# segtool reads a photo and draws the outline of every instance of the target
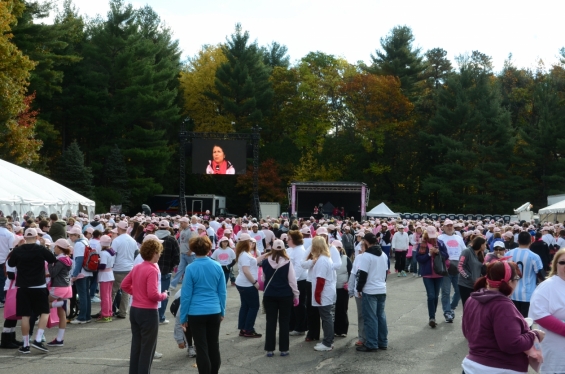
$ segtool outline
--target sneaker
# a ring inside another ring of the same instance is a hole
[[[433,328],[437,327],[436,326],[436,322],[435,319],[431,318],[429,321],[429,326]]]
[[[305,332],[292,331],[288,334],[291,336],[300,336],[305,335]]]
[[[156,351],[155,351],[154,355],[154,359],[159,359],[163,357],[163,354]]]
[[[4,308],[4,303],[2,302],[0,302],[0,308]]]
[[[289,352],[287,351],[281,351],[280,354],[281,357],[284,357],[289,356]]]
[[[319,339],[318,337],[318,339],[306,337],[305,340],[307,342],[318,341]]]
[[[254,331],[252,332],[246,332],[244,333],[244,337],[251,338],[261,338],[262,336],[262,334],[259,334]]]
[[[348,335],[344,334],[334,334],[335,337],[345,337]]]
[[[30,348],[29,346],[25,347],[23,347],[23,346],[19,348],[18,352],[24,354],[30,354]]]
[[[161,325],[169,324],[170,321],[166,319],[164,320],[159,322],[160,326]]]
[[[363,345],[363,346],[356,347],[356,351],[363,352],[376,352],[379,350],[375,348],[370,348]]]
[[[415,273],[412,274],[414,278],[415,277],[418,275]]]
[[[314,349],[314,350],[319,351],[331,351],[333,349],[333,345],[332,347],[328,347],[321,343],[320,344],[315,346]]]
[[[95,296],[91,298],[91,302],[94,303],[100,303],[101,301],[101,299]]]
[[[75,318],[76,319],[74,319],[69,323],[72,324],[76,324],[74,325],[82,324],[86,324],[87,322],[88,321],[79,320]]]
[[[239,336],[242,337],[245,335],[245,331],[244,330],[240,330],[239,332]]]
[[[64,339],[63,341],[59,341],[56,339],[54,339],[54,340],[48,343],[47,342],[47,346],[54,347],[60,347],[64,346]]]
[[[355,346],[363,346],[364,344],[362,341],[358,340],[355,344]]]
[[[266,355],[266,357],[273,357],[274,355],[275,354],[271,351],[268,351]]]
[[[125,316],[121,316],[123,315],[116,314],[116,317],[121,319],[125,319],[127,317]]]
[[[106,323],[111,322],[113,321],[112,317],[100,317],[94,321],[97,323]]]
[[[42,342],[46,342],[46,339],[44,334],[42,334],[41,342],[44,343]]]
[[[397,273],[397,277],[401,277],[402,275],[400,272],[396,271]]]
[[[444,315],[446,324],[447,323],[453,323],[453,318],[451,313],[449,312],[445,312]]]
[[[91,318],[97,319],[101,317],[101,313],[98,313],[91,315]]]
[[[47,348],[42,342],[34,341],[32,341],[31,344],[31,346],[45,353],[47,353],[49,352]]]
[[[196,351],[194,346],[189,346],[188,349],[188,357],[196,357]]]
[[[406,277],[407,275],[405,271],[402,271],[401,273],[402,277]]]

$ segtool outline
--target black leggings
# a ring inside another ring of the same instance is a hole
[[[400,251],[396,250],[395,253],[395,268],[398,272],[403,271],[405,270],[406,264],[406,259],[407,251]]]
[[[459,285],[458,287],[459,287],[460,296],[463,308],[464,310],[464,306],[471,293],[475,291],[471,288]]]

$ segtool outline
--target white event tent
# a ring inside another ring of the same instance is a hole
[[[16,220],[21,220],[25,214],[32,215],[36,217],[40,215],[47,216],[52,213],[57,213],[61,217],[81,212],[87,214],[89,218],[93,220],[95,209],[95,202],[45,177],[26,169],[0,159],[0,213],[4,216],[10,215]]]
[[[549,206],[539,210],[538,213],[540,217],[540,221],[544,222],[545,221],[557,221],[562,222],[565,218],[565,200],[558,202]]]
[[[383,201],[382,203],[378,205],[372,209],[368,212],[367,211],[367,216],[372,217],[376,217],[395,218],[399,218],[400,216],[399,214],[392,211],[388,207]]]

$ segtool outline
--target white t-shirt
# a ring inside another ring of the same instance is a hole
[[[504,369],[492,367],[490,367],[480,364],[465,357],[462,363],[462,368],[466,374],[528,374],[525,372],[523,373],[508,369]]]
[[[336,295],[336,273],[334,269],[332,260],[328,257],[323,255],[318,258],[316,262],[309,271],[312,279],[312,306],[324,306],[331,305],[334,303]],[[326,280],[322,292],[320,305],[315,299],[315,295],[317,280],[317,278],[322,278]]]
[[[0,264],[6,263],[6,259],[12,248],[14,247],[15,235],[8,230],[4,227],[0,227]]]
[[[125,234],[121,234],[116,238],[112,241],[112,247],[116,253],[115,258],[114,267],[114,271],[118,271],[123,272],[130,271],[133,267],[134,260],[135,256],[135,252],[138,250],[137,243],[130,235]]]
[[[104,250],[105,251],[100,251],[100,264],[105,264],[107,268],[98,272],[98,282],[105,282],[114,281],[114,277],[112,269],[115,261],[115,256],[111,256],[108,252]],[[106,271],[104,270],[110,269],[110,271]]]
[[[209,226],[212,227],[213,230],[217,233],[218,230],[221,226],[222,225],[218,222],[214,220],[209,222]]]
[[[73,252],[73,258],[84,257],[85,247],[85,243],[86,239],[82,239],[74,243]],[[81,274],[85,277],[87,276],[91,276],[94,274],[91,272],[87,271],[86,272],[82,266],[82,262],[77,264],[76,261],[72,260],[75,262],[74,266],[80,266],[81,270],[79,274]]]
[[[557,237],[556,243],[559,247],[560,249],[564,247],[565,247],[565,239],[561,237],[559,237],[558,239]]]
[[[459,261],[461,253],[466,247],[466,246],[461,237],[454,234],[452,235],[442,234],[437,238],[442,241],[443,241],[447,248],[449,256],[449,260],[454,261]]]
[[[552,234],[551,236],[549,233],[542,236],[542,240],[549,246],[556,244],[555,239]]]
[[[239,270],[239,273],[237,277],[235,282],[237,286],[244,287],[252,287],[253,283],[248,280],[243,271],[243,266],[248,266],[253,279],[257,280],[258,276],[258,271],[257,260],[252,256],[246,252],[242,252],[239,257],[237,262]]]
[[[312,242],[312,238],[304,238],[303,241],[303,245],[305,249],[305,250],[309,250],[310,246],[311,248]]]
[[[89,240],[90,247],[95,250],[96,250],[97,253],[100,253],[102,248],[101,249],[100,240],[92,238],[92,239]]]
[[[364,253],[360,258],[358,265],[358,270],[362,270],[368,274],[367,279],[362,291],[368,295],[386,294],[386,278],[388,267],[388,256],[383,252],[380,257],[369,253]]]
[[[308,270],[304,269],[301,265],[302,262],[306,253],[303,245],[299,245],[293,248],[286,248],[286,252],[292,262],[295,273],[296,279],[298,281],[304,280],[307,278]]]
[[[214,251],[211,257],[213,259],[219,262],[220,265],[225,266],[230,265],[232,262],[236,257],[235,252],[229,246],[225,249],[219,248]]]
[[[350,276],[348,287],[349,287],[349,291],[353,290],[355,297],[359,298],[359,294],[356,290],[357,281],[358,279],[356,275],[359,269],[360,258],[365,254],[361,253],[356,255],[352,265],[352,270]]]
[[[249,235],[256,240],[256,246],[259,252],[262,253],[264,252],[263,239],[265,239],[265,235],[263,231],[257,231],[257,233],[252,232],[254,231],[248,231]]]
[[[551,315],[565,323],[565,291],[565,282],[559,276],[555,275],[541,283],[534,291],[530,301],[529,317],[535,320],[537,320]],[[542,364],[540,372],[543,374],[563,373],[565,369],[565,356],[562,349],[565,345],[565,338],[546,329],[544,329],[546,335],[544,339],[541,343],[541,349],[543,353],[544,362]]]

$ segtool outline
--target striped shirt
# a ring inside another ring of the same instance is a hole
[[[527,248],[515,248],[507,253],[505,256],[513,257],[511,260],[517,264],[522,273],[522,277],[518,282],[516,288],[510,298],[515,301],[529,302],[536,287],[537,279],[537,274],[543,267],[540,257]]]

